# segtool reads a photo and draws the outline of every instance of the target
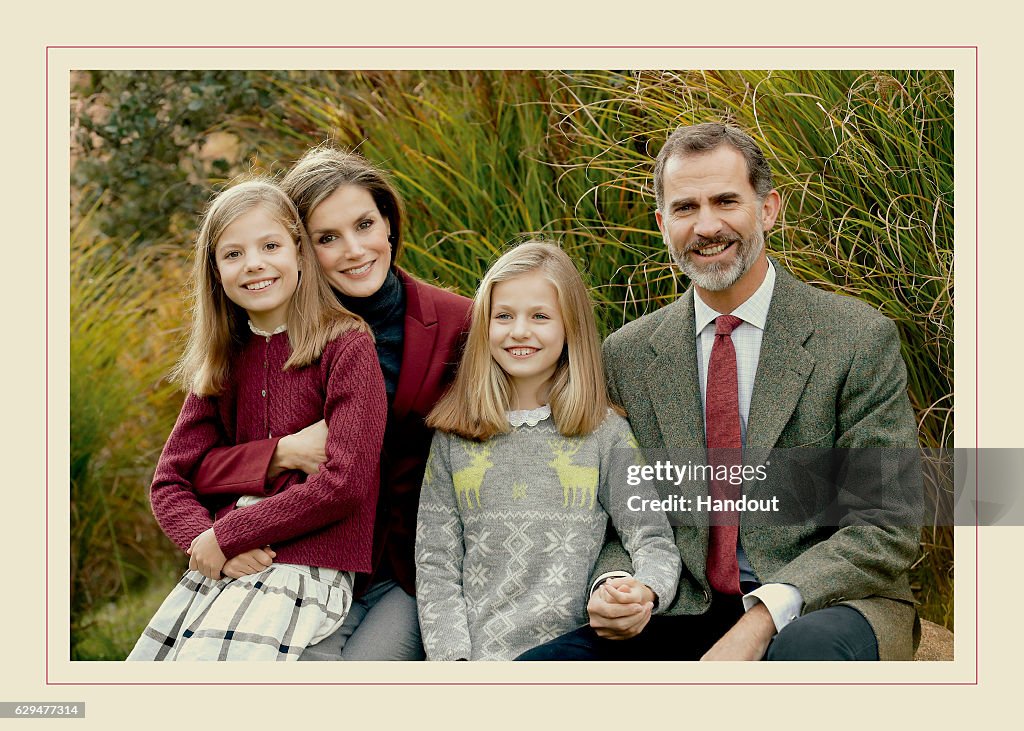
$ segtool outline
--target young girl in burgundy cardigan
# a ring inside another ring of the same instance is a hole
[[[341,625],[352,604],[353,572],[369,572],[379,468],[387,405],[381,371],[367,326],[338,303],[321,271],[293,202],[273,183],[256,179],[219,193],[206,211],[197,237],[192,282],[194,298],[191,337],[173,375],[189,392],[157,466],[151,490],[152,509],[164,533],[189,556],[189,569],[154,616],[127,659],[133,660],[291,660]],[[264,483],[196,490],[191,480],[204,456],[212,449],[294,432],[325,418],[329,428],[325,463],[315,476],[289,470]]]

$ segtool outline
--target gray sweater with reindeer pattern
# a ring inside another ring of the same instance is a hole
[[[609,515],[632,560],[635,577],[655,591],[661,608],[672,603],[680,573],[680,560],[667,519],[661,512],[632,512],[627,506],[628,497],[657,498],[650,484],[627,485],[627,466],[644,462],[627,421],[612,412],[594,433],[581,438],[562,438],[549,416],[515,428],[480,444],[438,431],[434,437],[421,491],[415,550],[417,600],[423,643],[429,660],[483,659],[510,660],[527,650],[587,623],[588,585],[604,540]]]

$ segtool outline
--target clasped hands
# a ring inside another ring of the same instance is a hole
[[[595,590],[587,606],[591,626],[599,637],[616,640],[628,639],[636,636],[645,628],[650,620],[654,605],[654,595],[650,588],[631,577],[616,577],[608,580]],[[755,661],[762,658],[776,630],[773,619],[764,604],[759,602],[743,615],[740,620],[703,655],[701,661],[734,660]]]
[[[207,577],[216,580],[224,576],[235,578],[256,573],[271,565],[277,554],[268,546],[249,550],[229,559],[222,552],[214,534],[214,529],[210,528],[195,538],[186,552],[190,557],[189,568],[198,571]],[[268,477],[272,479],[286,469],[297,469],[309,475],[317,474],[320,466],[327,460],[326,443],[328,432],[326,422],[321,420],[293,434],[288,435],[279,440],[268,470]]]
[[[592,593],[587,608],[590,619],[590,625],[598,636],[607,639],[621,640],[635,637],[644,629],[650,620],[653,611],[655,596],[651,589],[633,577],[615,577],[607,580]]]
[[[208,578],[218,580],[224,576],[235,579],[261,571],[271,565],[277,554],[269,546],[248,550],[228,560],[220,548],[215,535],[213,526],[195,538],[186,552],[189,556],[189,569],[196,570]]]

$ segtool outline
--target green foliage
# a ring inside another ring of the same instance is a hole
[[[588,184],[604,215],[588,224],[605,239],[601,254],[628,260],[630,254],[621,248],[654,244],[657,258],[665,260],[655,226],[625,227],[622,221],[640,221],[635,209],[654,207],[649,174],[652,158],[671,131],[680,125],[708,121],[729,121],[755,134],[771,163],[784,201],[783,212],[768,245],[804,281],[865,300],[899,324],[911,375],[910,396],[922,419],[921,435],[924,446],[951,446],[952,302],[953,91],[951,74],[940,72],[900,72],[899,76],[881,72],[737,72],[620,75],[597,71],[589,76],[563,75],[565,85],[583,85],[601,99],[600,104],[562,108],[568,142],[578,153],[566,175],[581,179],[575,190]],[[630,300],[660,305],[677,287],[662,278]]]
[[[209,178],[225,179],[242,172],[244,161],[253,151],[235,149],[230,137],[218,140],[222,144],[211,144],[210,135],[227,127],[234,115],[255,114],[270,107],[273,102],[265,86],[253,83],[266,75],[248,71],[176,71],[156,70],[138,71],[98,70],[72,74],[72,189],[97,188],[104,191],[102,209],[95,215],[94,224],[103,234],[121,241],[135,241],[143,245],[163,239],[168,233],[188,232],[209,197]],[[93,200],[78,200],[79,215],[91,207]]]
[[[530,235],[557,235],[569,222],[564,207],[552,193],[555,187],[557,151],[544,145],[553,112],[542,102],[551,86],[541,74],[522,72],[493,73],[477,71],[411,72],[355,72],[318,76],[316,84],[278,83],[282,97],[275,110],[283,114],[275,123],[265,116],[262,125],[252,125],[239,132],[246,142],[286,165],[309,147],[326,139],[361,152],[391,171],[407,202],[410,224],[404,264],[422,276],[471,294],[489,263],[508,241]]]

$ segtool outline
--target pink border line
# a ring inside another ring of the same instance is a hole
[[[980,208],[980,76],[979,49],[975,46],[975,266],[975,413],[976,454],[980,443],[980,328],[980,217],[979,212]],[[980,547],[980,533],[978,526],[979,487],[980,483],[978,460],[975,464],[975,633],[975,685],[979,684],[980,672],[979,654],[980,642],[980,618],[979,595],[980,591],[978,583]]]
[[[46,132],[45,169],[44,277],[46,342],[44,346],[45,370],[44,465],[45,571],[45,684],[49,686],[189,686],[201,685],[232,686],[561,686],[790,686],[966,686],[979,685],[980,670],[979,653],[981,630],[978,595],[978,577],[980,549],[978,518],[979,465],[975,460],[974,604],[975,618],[974,681],[950,682],[741,682],[737,683],[715,682],[598,682],[592,683],[544,682],[426,682],[284,683],[206,682],[202,683],[156,682],[123,683],[109,682],[81,683],[50,681],[50,530],[49,509],[50,467],[49,454],[50,354],[49,331],[50,322],[49,261],[50,239],[50,94],[50,49],[103,49],[118,50],[135,49],[240,50],[247,49],[370,50],[434,49],[453,50],[508,49],[539,50],[549,49],[570,50],[602,49],[606,50],[725,49],[786,49],[803,50],[826,49],[974,49],[974,107],[975,245],[974,384],[975,450],[979,446],[981,433],[979,359],[980,289],[980,166],[980,77],[979,45],[738,45],[732,46],[662,45],[650,46],[628,45],[474,45],[456,46],[434,45],[386,45],[310,46],[288,45],[272,46],[240,45],[236,46],[138,45],[46,45],[45,98]]]
[[[44,528],[44,577],[45,679],[49,685],[49,510],[49,399],[49,276],[48,268],[49,242],[49,62],[49,46],[45,54],[45,74],[44,85],[46,90],[44,130],[45,158],[44,183],[44,240],[44,292],[45,296],[44,311],[44,330],[46,334],[44,345],[44,357],[45,361],[44,378],[44,516],[45,523]]]
[[[157,49],[190,49],[194,50],[211,49],[237,50],[242,49],[307,49],[311,50],[334,49],[362,50],[375,49],[415,49],[478,50],[483,49],[506,50],[510,49],[539,50],[549,49],[570,50],[596,49],[600,50],[651,49],[693,49],[698,50],[721,49],[725,50],[744,49],[792,49],[796,50],[817,49],[978,49],[973,45],[804,45],[800,46],[784,45],[461,45],[457,46],[449,45],[48,45],[46,49]]]

